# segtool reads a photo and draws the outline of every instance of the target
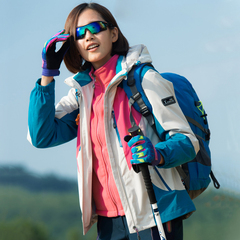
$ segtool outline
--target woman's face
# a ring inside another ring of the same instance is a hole
[[[113,29],[106,28],[108,29],[106,31],[102,31],[96,34],[92,34],[88,29],[83,39],[78,39],[76,42],[77,47],[80,54],[85,61],[91,62],[94,68],[97,69],[104,65],[111,57],[112,43],[117,41],[118,37],[118,30],[116,27]],[[77,27],[84,26],[92,22],[99,21],[105,21],[97,11],[90,9],[86,9],[79,15]]]

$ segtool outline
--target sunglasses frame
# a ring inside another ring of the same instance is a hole
[[[92,34],[96,34],[103,31],[107,30],[107,27],[111,28],[109,29],[113,28],[113,25],[110,23],[103,21],[96,21],[92,22],[86,25],[79,27],[76,28],[76,40],[82,39],[84,38],[86,34],[86,30],[90,31]],[[99,26],[100,28],[101,29],[97,32],[92,33],[92,32],[89,28],[88,26],[92,24],[95,24],[96,22]],[[78,32],[80,33],[80,29],[83,28],[84,28],[84,34],[79,35]],[[103,24],[104,28],[102,26]]]

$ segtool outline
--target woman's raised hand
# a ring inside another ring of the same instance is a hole
[[[66,30],[61,30],[63,31],[60,31],[47,41],[44,45],[44,47],[42,51],[42,66],[43,70],[42,71],[42,75],[48,77],[58,76],[60,73],[59,69],[62,61],[65,54],[69,48],[70,44],[69,40],[68,40],[70,36],[69,34],[64,34]],[[56,43],[59,42],[64,42],[61,48],[56,52]]]

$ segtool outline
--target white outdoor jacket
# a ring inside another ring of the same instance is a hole
[[[66,79],[65,81],[71,88],[68,95],[63,98],[54,108],[54,82],[45,87],[39,85],[39,80],[31,94],[29,112],[29,140],[34,146],[44,148],[58,145],[68,141],[78,136],[77,160],[79,195],[84,234],[88,231],[97,219],[94,209],[94,203],[92,199],[92,148],[90,134],[90,127],[91,107],[94,90],[94,83],[88,74],[90,70],[78,73],[72,77]],[[196,210],[184,187],[175,167],[191,160],[195,157],[199,149],[198,142],[183,114],[177,102],[168,106],[162,105],[162,99],[175,95],[172,83],[162,78],[160,74],[153,70],[148,70],[143,77],[142,86],[152,106],[157,128],[164,141],[160,141],[144,117],[142,117],[139,125],[145,135],[150,138],[152,142],[164,157],[165,162],[164,166],[158,167],[148,166],[157,200],[163,223]],[[126,81],[127,75],[133,65],[146,62],[151,62],[151,58],[146,47],[142,45],[131,47],[126,57],[120,56],[118,60],[115,77],[111,81],[105,93],[104,106],[104,119],[105,135],[111,168],[126,217],[130,233],[143,230],[155,226],[153,215],[141,173],[137,174],[133,168],[129,169],[123,147],[119,143],[119,137],[117,131],[113,127],[112,115],[114,99],[117,88],[122,81]],[[78,112],[80,115],[78,133],[75,121]],[[122,123],[118,120],[117,127]]]

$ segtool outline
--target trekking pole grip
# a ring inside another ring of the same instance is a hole
[[[151,178],[148,167],[149,164],[147,163],[141,163],[143,164],[138,164],[139,169],[142,173],[142,174],[147,191],[149,198],[151,204],[157,203],[153,187],[152,183]],[[139,135],[143,135],[142,131],[141,130],[138,126],[135,126],[129,129],[128,130],[132,137],[135,136]]]
[[[144,181],[147,191],[149,198],[151,204],[153,204],[157,202],[156,199],[152,183],[151,178],[148,167],[148,164],[146,163],[142,163],[144,164],[139,164],[139,168],[142,173]]]

